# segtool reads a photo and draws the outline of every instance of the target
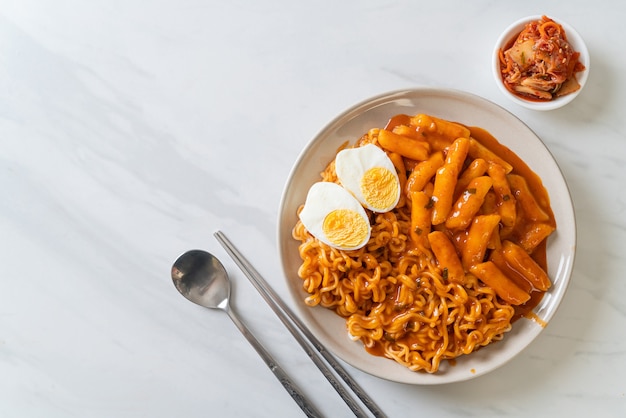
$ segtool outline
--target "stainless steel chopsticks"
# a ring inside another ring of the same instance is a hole
[[[370,411],[377,417],[385,417],[385,415],[365,392],[310,331],[304,325],[274,291],[260,274],[236,248],[223,232],[218,231],[213,234],[227,252],[287,328],[318,368],[357,417],[367,417],[366,413],[340,382],[338,382],[333,373],[319,356],[321,355]],[[310,348],[309,342],[317,350],[318,354]],[[308,342],[301,336],[303,335],[307,338]]]

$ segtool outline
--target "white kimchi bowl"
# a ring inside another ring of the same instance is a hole
[[[526,100],[510,92],[505,86],[503,82],[500,70],[499,51],[520,33],[524,28],[526,24],[532,21],[541,19],[542,15],[535,15],[522,18],[508,26],[499,37],[494,47],[492,59],[492,70],[496,84],[502,93],[512,101],[519,105],[532,110],[545,111],[557,109],[562,107],[569,103],[577,97],[583,89],[587,81],[590,68],[589,52],[583,39],[577,31],[567,23],[559,19],[548,16],[563,27],[568,41],[574,50],[580,53],[579,61],[585,66],[585,70],[576,74],[580,87],[577,91],[547,102]]]

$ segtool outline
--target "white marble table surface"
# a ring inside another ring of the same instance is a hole
[[[186,301],[174,289],[169,274],[171,263],[184,250],[204,247],[221,258],[234,279],[233,307],[324,413],[334,418],[353,415],[211,235],[223,229],[284,299],[288,297],[279,262],[276,240],[277,210],[284,182],[300,150],[322,127],[344,109],[368,97],[392,90],[422,86],[447,87],[478,94],[513,112],[542,138],[559,164],[570,187],[578,225],[577,256],[571,284],[560,309],[543,333],[520,356],[493,372],[470,381],[438,386],[415,386],[387,382],[349,367],[349,371],[390,417],[626,416],[626,199],[626,102],[623,4],[617,1],[506,2],[492,1],[337,1],[91,0],[1,0],[0,5],[0,199],[0,417],[297,417],[302,413],[223,312],[205,310]],[[567,21],[579,30],[591,51],[592,66],[588,86],[574,102],[562,109],[538,114],[509,102],[496,87],[489,66],[492,47],[501,30],[520,17],[542,13]]]

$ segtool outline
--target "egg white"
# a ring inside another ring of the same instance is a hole
[[[360,248],[367,244],[371,234],[371,227],[366,211],[356,198],[341,186],[335,183],[329,182],[317,182],[310,188],[303,208],[299,214],[299,218],[304,226],[311,234],[324,243],[332,247],[342,250],[355,250]],[[355,212],[365,223],[367,227],[367,232],[365,237],[355,246],[346,246],[333,243],[325,233],[323,229],[323,224],[328,214],[339,209],[347,209]]]
[[[337,154],[335,161],[335,168],[337,176],[343,187],[350,191],[359,201],[363,205],[372,211],[381,213],[391,211],[397,204],[400,197],[400,192],[399,179],[394,165],[385,152],[374,144],[368,144],[360,147],[344,149]],[[396,193],[395,200],[390,204],[384,207],[373,206],[366,198],[363,193],[361,186],[363,177],[366,172],[374,167],[381,167],[389,171],[393,176],[393,180]]]

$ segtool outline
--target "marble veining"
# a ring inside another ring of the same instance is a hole
[[[322,127],[344,109],[371,96],[395,89],[428,86],[456,88],[485,97],[515,114],[540,136],[558,163],[569,186],[577,218],[578,246],[571,283],[561,307],[540,337],[511,362],[487,375],[465,382],[427,388],[383,381],[347,366],[350,372],[389,416],[485,417],[572,416],[624,417],[626,411],[626,313],[623,244],[626,240],[626,132],[622,118],[626,102],[621,4],[611,0],[602,5],[580,0],[514,4],[484,0],[474,2],[372,1],[320,2],[179,0],[139,1],[7,0],[0,3],[0,258],[4,273],[0,290],[0,417],[248,417],[301,416],[301,412],[226,316],[218,311],[208,311],[187,302],[175,291],[168,274],[172,261],[188,248],[205,248],[220,257],[233,278],[233,307],[325,414],[336,418],[353,415],[211,235],[221,228],[287,301],[276,245],[276,215],[284,183],[299,152]],[[501,30],[520,17],[543,13],[569,22],[584,36],[591,54],[591,76],[582,94],[566,108],[540,114],[511,104],[498,90],[491,76],[490,52]]]

